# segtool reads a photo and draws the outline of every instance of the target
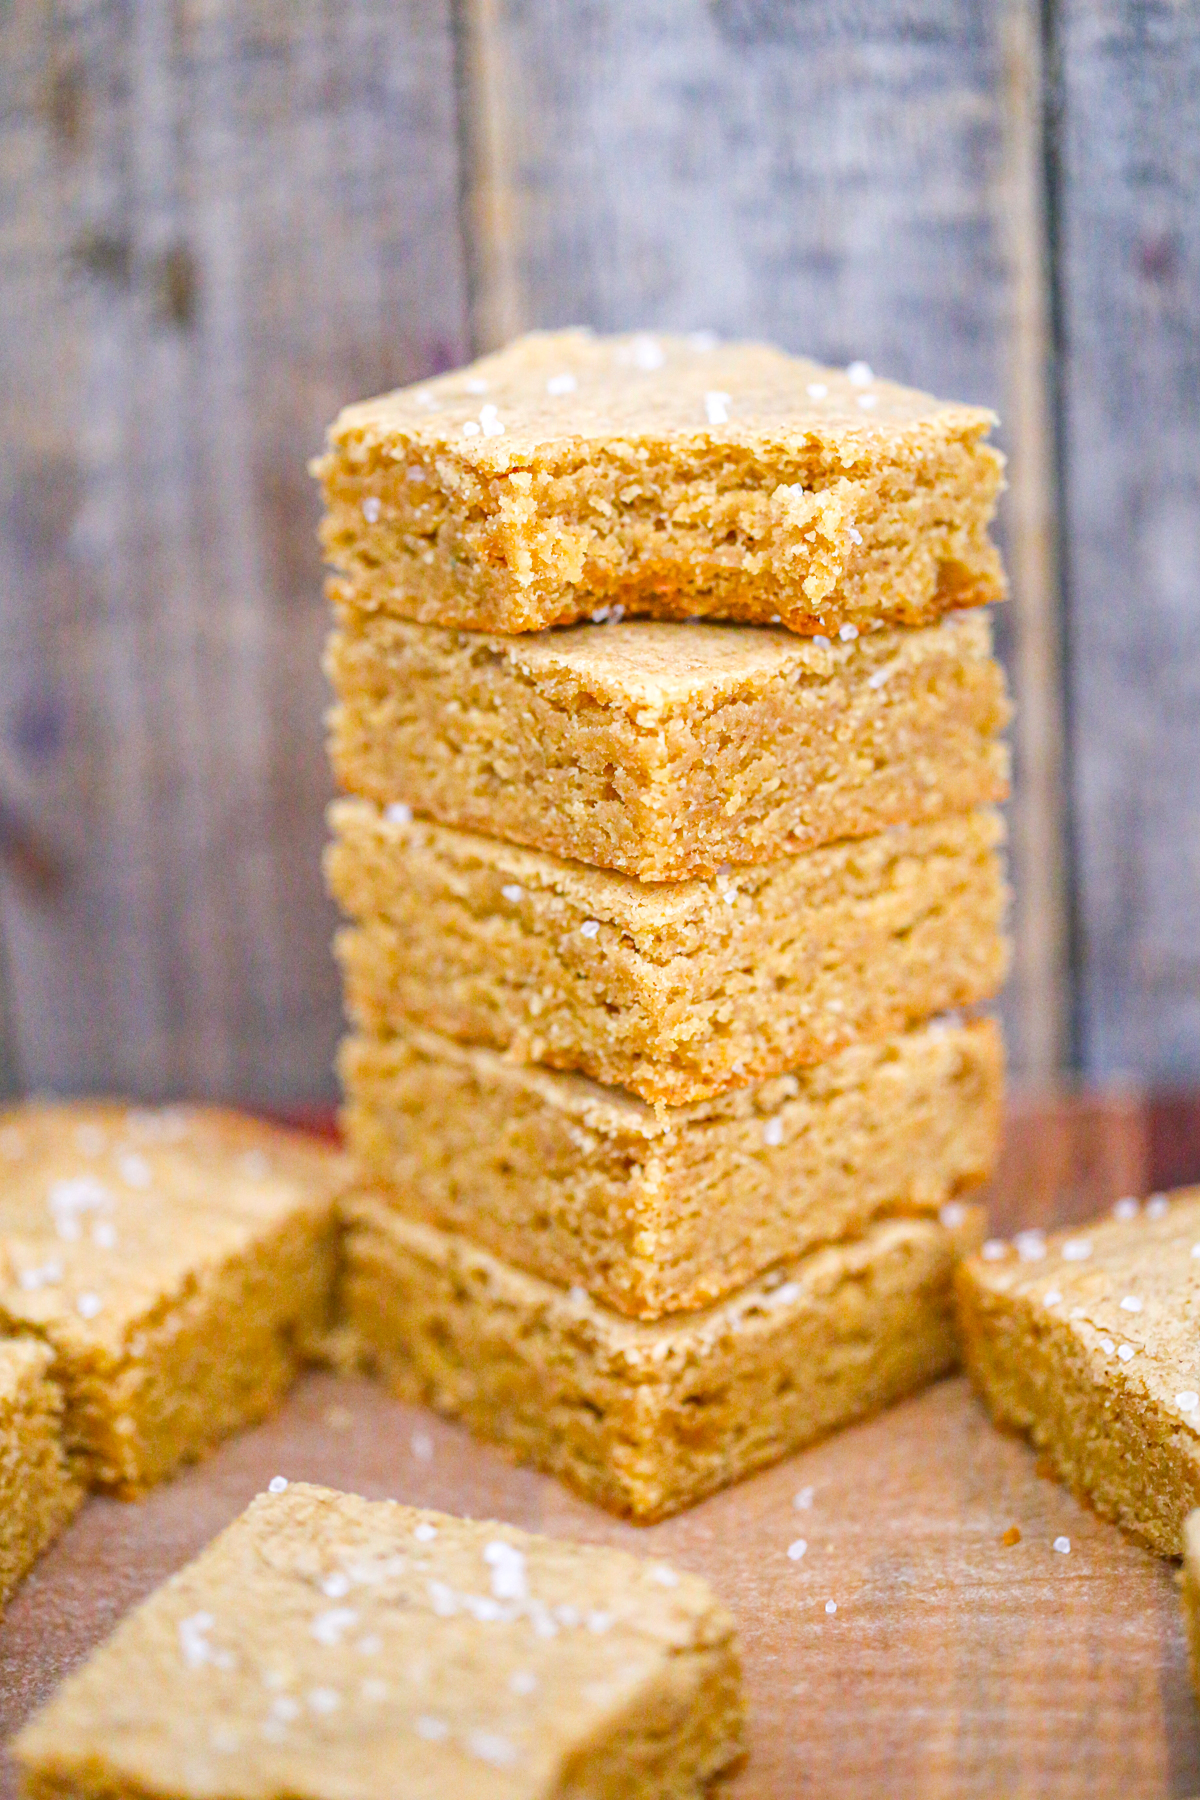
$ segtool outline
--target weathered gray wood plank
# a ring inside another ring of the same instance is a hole
[[[0,18],[0,428],[0,794],[37,827],[65,866],[52,892],[8,879],[3,894],[16,1048],[28,1084],[285,1098],[327,1092],[339,1011],[318,862],[328,781],[322,747],[319,649],[325,623],[307,459],[341,401],[455,362],[465,350],[465,287],[459,242],[452,44],[445,6],[432,0],[230,1],[175,9],[150,0],[13,1]]]
[[[1044,1076],[1062,1059],[1067,1011],[1059,765],[1057,585],[1051,524],[1052,412],[1046,402],[1047,316],[1042,207],[1040,9],[1033,1],[879,0],[872,4],[769,4],[767,0],[654,0],[633,8],[602,0],[463,0],[458,11],[465,107],[474,337],[488,346],[529,325],[710,327],[726,335],[762,335],[837,363],[860,357],[899,379],[1009,410],[1014,504],[1006,522],[1016,601],[1000,628],[1029,728],[1018,740],[1018,795],[1014,810],[1018,958],[1007,1011],[1017,1067]]]
[[[1200,11],[1163,0],[1061,0],[1058,19],[1063,179],[1060,200],[1067,523],[1070,547],[1070,651],[1071,743],[1082,983],[1079,1023],[1084,1067],[1097,1075],[1132,1069],[1151,1079],[1178,1081],[1200,1072],[1200,758],[1196,751],[1200,704],[1200,105]]]

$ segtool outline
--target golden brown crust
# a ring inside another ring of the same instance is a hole
[[[406,802],[420,815],[654,882],[713,874],[721,865],[763,862],[842,838],[867,836],[892,824],[921,822],[1007,797],[1007,752],[996,736],[1009,718],[1002,670],[990,655],[991,631],[985,612],[920,630],[886,629],[845,641],[801,638],[778,629],[643,621],[511,637],[443,630],[347,607],[326,657],[338,704],[331,716],[331,755],[344,787],[379,803]]]
[[[1003,573],[987,532],[1002,478],[1003,458],[984,442],[994,416],[868,377],[862,381],[757,343],[701,349],[685,338],[611,339],[560,331],[530,334],[466,370],[346,408],[330,431],[328,453],[312,466],[325,485],[325,554],[351,581],[358,604],[431,623],[511,633],[578,621],[613,606],[659,618],[725,617],[816,633],[851,623],[925,623],[947,610],[1003,598]]]
[[[495,1800],[562,1800],[584,1794],[605,1800],[694,1800],[740,1750],[741,1677],[731,1617],[701,1579],[609,1548],[571,1545],[517,1530],[297,1484],[260,1498],[201,1555],[140,1606],[22,1733],[13,1747],[30,1795],[71,1794],[97,1800],[201,1800],[234,1792],[243,1800],[302,1793],[311,1800]]]

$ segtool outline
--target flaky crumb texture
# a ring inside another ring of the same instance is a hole
[[[327,509],[322,535],[327,558],[344,574],[360,606],[432,623],[513,634],[622,610],[661,618],[724,617],[818,633],[853,624],[925,623],[945,611],[1003,597],[1003,575],[988,530],[1004,461],[984,440],[994,415],[875,379],[862,365],[845,374],[755,343],[709,344],[672,336],[607,338],[569,331],[531,334],[462,371],[345,408],[330,431],[328,453],[312,466],[322,480]]]
[[[401,803],[430,818],[654,882],[715,873],[721,865],[763,862],[841,838],[864,837],[893,824],[921,822],[1007,797],[1007,752],[996,736],[1009,718],[1003,672],[992,656],[988,614],[976,611],[925,629],[885,629],[844,639],[803,639],[778,628],[634,621],[512,637],[447,630],[346,607],[325,659],[339,701],[331,716],[330,748],[335,770],[346,789],[382,804]]]

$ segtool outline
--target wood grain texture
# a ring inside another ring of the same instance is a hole
[[[1062,0],[1057,7],[1061,158],[1059,275],[1064,334],[1065,517],[1070,551],[1070,660],[1071,748],[1081,960],[1080,1029],[1083,1066],[1099,1077],[1134,1068],[1145,1080],[1184,1081],[1200,1072],[1200,957],[1196,925],[1200,872],[1200,774],[1196,730],[1200,675],[1200,356],[1200,12],[1161,0]]]
[[[705,1574],[734,1612],[743,1646],[749,1703],[749,1763],[729,1788],[730,1800],[790,1800],[887,1794],[890,1800],[1042,1800],[1155,1800],[1200,1788],[1200,1719],[1190,1687],[1175,1573],[1037,1474],[1031,1450],[995,1432],[962,1378],[950,1380],[663,1525],[640,1529],[614,1520],[533,1471],[516,1469],[455,1426],[400,1404],[368,1384],[310,1376],[271,1423],[238,1439],[137,1506],[94,1499],[34,1572],[0,1621],[0,1739],[6,1735],[134,1604],[227,1524],[275,1474],[523,1526],[579,1541],[613,1543]],[[0,1800],[15,1800],[14,1771],[0,1751]],[[788,1559],[787,1546],[803,1535],[809,1547],[800,1561]],[[1072,1542],[1066,1557],[1051,1548],[1061,1534]],[[795,1497],[809,1487],[812,1505],[797,1511]],[[1016,1525],[1022,1540],[1010,1548],[1002,1539]]]
[[[329,781],[322,748],[320,646],[326,623],[307,459],[342,401],[456,362],[465,351],[465,289],[459,244],[451,37],[445,7],[427,2],[222,0],[187,8],[136,0],[53,6],[17,0],[0,15],[0,505],[0,794],[50,845],[64,872],[55,890],[35,892],[10,874],[3,892],[16,1049],[28,1085],[269,1098],[327,1092],[339,1011],[318,862]]]
[[[745,1651],[751,1760],[729,1790],[731,1800],[886,1795],[892,1800],[1154,1799],[1200,1792],[1200,1716],[1189,1682],[1175,1573],[1039,1475],[1032,1451],[993,1430],[962,1379],[953,1379],[659,1526],[641,1529],[609,1518],[534,1471],[516,1469],[454,1425],[394,1402],[377,1387],[315,1374],[303,1382],[277,1417],[135,1505],[94,1499],[30,1577],[0,1621],[0,1741],[135,1603],[192,1556],[277,1473],[588,1541],[620,1544],[706,1574],[734,1610]],[[1147,1108],[1136,1095],[1026,1096],[1011,1108],[1006,1156],[991,1204],[1003,1230],[1075,1220],[1110,1205],[1164,1148],[1147,1142]],[[1175,1109],[1191,1121],[1192,1175],[1200,1174],[1196,1097]],[[0,1800],[15,1800],[15,1771],[0,1751]],[[793,1561],[787,1547],[803,1536],[807,1552]],[[1069,1555],[1053,1551],[1057,1536],[1070,1538]]]
[[[522,327],[583,322],[601,329],[711,327],[724,335],[765,337],[839,364],[861,356],[886,375],[1006,410],[1014,486],[1004,528],[1015,575],[1015,606],[998,621],[1028,730],[1017,724],[1017,794],[1013,809],[1017,970],[1005,1008],[1015,1067],[1043,1080],[1064,1058],[1068,1011],[1057,666],[1057,577],[1053,553],[1052,416],[1046,393],[1048,276],[1044,247],[1040,10],[1033,0],[1007,0],[999,7],[942,0],[888,0],[872,5],[767,4],[764,0],[660,0],[632,9],[600,0],[461,0],[457,9],[475,342],[489,348]]]

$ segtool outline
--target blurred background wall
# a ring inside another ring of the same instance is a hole
[[[6,0],[0,18],[0,1085],[223,1095],[274,1103],[327,1096],[339,1008],[318,866],[328,785],[321,740],[323,603],[308,458],[341,402],[440,370],[531,325],[687,327],[755,336],[998,408],[1012,466],[1001,526],[1015,594],[997,621],[1020,707],[1012,839],[1017,967],[1005,1004],[1015,1070],[1035,1084],[1064,1071],[1171,1086],[1200,1076],[1200,11],[1175,0],[318,0]]]

